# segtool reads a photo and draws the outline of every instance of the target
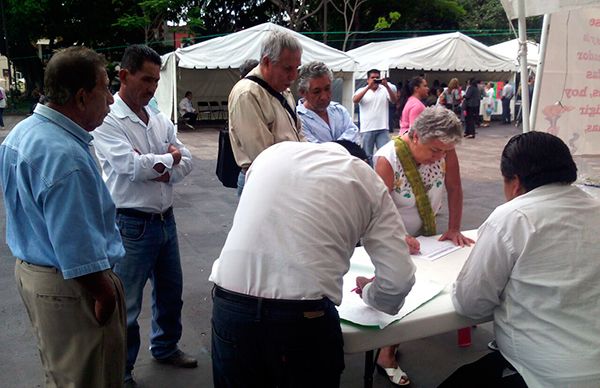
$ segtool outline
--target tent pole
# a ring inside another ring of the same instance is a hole
[[[173,96],[172,100],[173,102],[173,115],[175,127],[177,130],[178,118],[178,112],[177,89],[177,56],[175,52],[174,52],[171,59],[173,60],[172,69],[172,79],[174,80],[173,85],[173,92],[172,90]]]
[[[545,14],[544,16],[540,46],[540,50],[539,55],[536,72],[536,78],[535,82],[538,86],[541,85],[543,74],[547,44],[549,28],[551,20],[551,14]],[[535,130],[536,125],[537,113],[537,109],[539,102],[540,93],[541,87],[534,87],[531,111],[532,111],[531,120],[531,129]]]
[[[526,30],[525,7],[525,0],[518,0],[518,26],[519,34],[520,54],[521,88],[521,93],[522,97],[521,101],[522,105],[523,131],[525,133],[530,131],[530,122],[529,91],[527,82],[528,78],[527,61],[527,37]]]

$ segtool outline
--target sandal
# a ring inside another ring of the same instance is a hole
[[[401,369],[399,365],[395,368],[385,368],[376,363],[377,369],[379,373],[388,377],[391,383],[400,386],[406,386],[410,384],[410,380],[408,379],[408,375]]]

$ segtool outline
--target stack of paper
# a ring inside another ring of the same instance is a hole
[[[427,237],[421,236],[416,238],[420,243],[420,254],[414,255],[413,254],[413,258],[417,258],[424,259],[429,261],[433,261],[438,259],[448,254],[461,248],[460,246],[456,246],[452,241],[438,241],[438,237]]]
[[[399,312],[395,315],[386,314],[366,305],[360,296],[350,290],[354,288],[356,273],[348,273],[344,278],[344,291],[342,304],[337,308],[341,319],[365,326],[377,326],[380,328],[384,328],[393,322],[402,318],[437,295],[444,289],[444,285],[425,280],[417,280],[415,284],[406,298],[403,306]]]

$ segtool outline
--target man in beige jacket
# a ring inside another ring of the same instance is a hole
[[[295,113],[295,101],[289,88],[298,76],[298,68],[301,64],[302,47],[296,38],[290,34],[282,31],[272,31],[262,43],[260,63],[247,76],[236,84],[229,95],[229,134],[236,163],[242,168],[238,180],[238,195],[241,195],[245,181],[245,175],[247,170],[257,156],[264,150],[273,144],[285,141],[304,141],[300,130],[301,124]]]

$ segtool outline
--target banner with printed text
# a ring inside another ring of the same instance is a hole
[[[600,6],[552,14],[543,74],[541,85],[535,85],[541,88],[536,120],[535,130],[548,132],[558,136],[568,145],[574,155],[600,155]]]

